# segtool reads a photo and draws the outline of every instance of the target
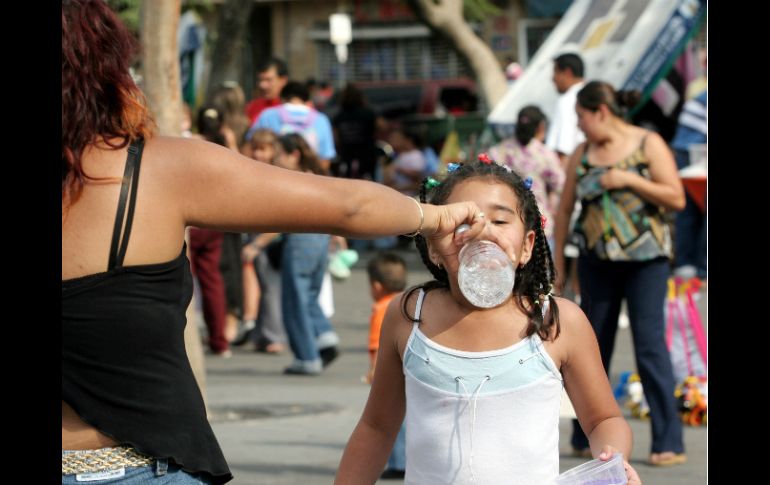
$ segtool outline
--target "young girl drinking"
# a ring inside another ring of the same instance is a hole
[[[502,305],[486,310],[473,307],[458,290],[458,255],[418,236],[416,243],[424,262],[436,279],[413,288],[391,302],[382,325],[380,347],[372,387],[365,410],[345,450],[335,484],[375,483],[406,413],[406,484],[552,484],[559,473],[559,408],[563,385],[590,440],[592,455],[606,461],[617,451],[629,458],[632,446],[632,434],[616,403],[602,365],[594,332],[579,307],[550,293],[554,279],[553,264],[530,181],[480,155],[481,162],[452,167],[442,184],[430,179],[421,189],[420,200],[440,204],[472,200],[485,212],[486,227],[478,239],[489,239],[500,243],[517,268],[513,293]],[[624,466],[631,484],[641,484],[636,472],[626,461]]]

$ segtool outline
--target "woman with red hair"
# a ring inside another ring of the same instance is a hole
[[[486,235],[483,216],[473,202],[438,207],[420,203],[375,183],[330,178],[259,164],[229,149],[201,140],[155,136],[153,123],[141,93],[129,74],[129,65],[137,46],[135,41],[103,0],[62,0],[62,483],[119,478],[122,483],[224,483],[233,478],[208,422],[205,407],[186,356],[183,336],[186,309],[193,291],[184,242],[185,227],[192,226],[228,231],[329,233],[357,237],[376,237],[408,233],[425,235],[446,254],[454,254],[467,239]],[[453,230],[463,222],[472,223],[472,230],[454,239]]]

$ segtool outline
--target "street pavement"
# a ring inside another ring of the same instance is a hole
[[[207,356],[207,402],[213,428],[234,476],[233,485],[326,485],[332,483],[345,445],[363,410],[370,387],[361,381],[368,367],[367,338],[371,303],[365,265],[372,253],[363,253],[348,280],[334,282],[335,315],[331,319],[341,338],[341,356],[319,376],[283,376],[282,371],[292,360],[290,353],[276,356],[257,353],[249,346],[234,348],[232,359]],[[707,432],[705,427],[685,427],[684,432],[688,463],[661,469],[646,465],[650,442],[650,422],[632,418],[628,409],[622,409],[634,432],[634,448],[630,462],[638,471],[645,485],[686,485],[705,484],[707,475]],[[635,371],[630,328],[621,328],[618,332],[614,356],[611,365],[611,383],[614,387],[621,371]],[[564,471],[586,461],[570,457],[569,441],[571,421],[563,417],[560,421],[560,470]],[[429,276],[415,251],[397,251],[407,262],[409,269],[409,285],[427,281]],[[705,291],[698,303],[705,318]],[[377,484],[402,483],[402,480],[379,480]]]

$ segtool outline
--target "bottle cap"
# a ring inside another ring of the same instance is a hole
[[[462,224],[456,228],[455,231],[455,236],[458,236],[467,231],[472,227],[468,224]]]

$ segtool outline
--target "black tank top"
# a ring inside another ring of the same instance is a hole
[[[192,278],[184,247],[178,257],[171,261],[155,264],[123,266],[133,218],[143,144],[141,140],[131,144],[121,189],[107,272],[62,281],[62,398],[87,423],[121,444],[131,445],[140,452],[158,458],[167,458],[191,473],[203,473],[216,484],[225,483],[233,478],[207,419],[205,407],[186,354],[184,340],[185,312],[192,295]],[[131,190],[124,235],[120,238],[129,186]]]

